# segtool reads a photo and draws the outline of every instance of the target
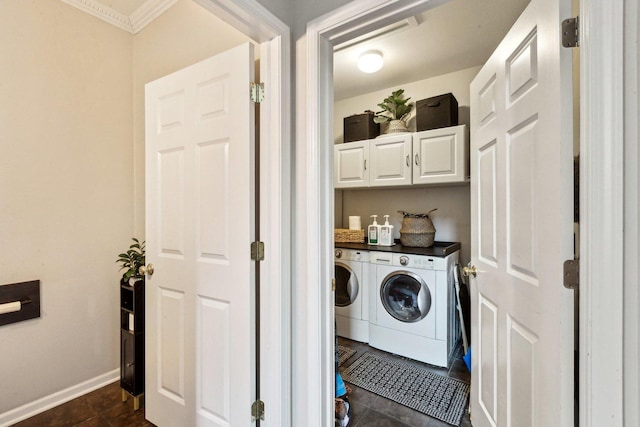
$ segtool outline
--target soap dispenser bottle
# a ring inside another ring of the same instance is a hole
[[[390,215],[384,215],[385,221],[384,225],[380,226],[379,245],[384,246],[391,246],[394,244],[393,239],[393,225],[390,225],[388,220]]]
[[[378,245],[379,243],[379,237],[380,227],[377,223],[377,215],[370,215],[373,219],[373,223],[368,227],[368,244],[371,245]]]

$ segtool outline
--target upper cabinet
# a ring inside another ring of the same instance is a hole
[[[413,184],[460,183],[468,181],[468,174],[469,154],[467,140],[467,129],[466,125],[424,131],[413,134]]]
[[[360,141],[334,145],[334,184],[335,188],[346,188],[365,187],[369,186],[369,140]]]
[[[468,181],[469,152],[468,147],[468,134],[466,125],[457,126],[412,133],[402,133],[383,136],[369,140],[334,145],[334,188],[392,187],[397,186],[464,183]]]
[[[412,170],[411,166],[412,146],[412,138],[411,134],[402,133],[402,134],[391,135],[377,138],[369,141],[370,159],[369,182],[369,186],[374,187],[379,187],[409,185],[412,183]]]

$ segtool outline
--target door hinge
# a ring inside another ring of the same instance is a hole
[[[260,400],[257,400],[252,403],[251,410],[252,422],[254,422],[259,419],[263,421],[265,420],[265,415],[264,402]]]
[[[336,279],[334,278],[333,277],[331,282],[332,284],[332,291],[335,292],[336,288]]]
[[[566,48],[579,47],[579,17],[572,17],[574,18],[569,18],[562,21],[562,46]]]
[[[264,99],[265,92],[265,88],[264,83],[259,83],[251,82],[250,85],[250,96],[251,100],[255,103],[261,103]]]
[[[256,261],[263,261],[264,259],[264,242],[258,241],[251,243],[251,260]]]
[[[577,290],[579,286],[579,259],[574,259],[570,260],[566,260],[564,263],[563,274],[563,283],[565,288],[573,290]]]

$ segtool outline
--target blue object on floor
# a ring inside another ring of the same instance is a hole
[[[347,393],[345,384],[340,374],[336,372],[336,397],[340,397],[346,394]]]
[[[469,372],[471,372],[471,346],[469,346],[467,353],[463,356],[463,360],[465,363]]]

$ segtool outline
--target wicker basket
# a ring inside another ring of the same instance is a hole
[[[363,229],[358,230],[344,229],[334,229],[334,238],[335,242],[342,243],[364,243],[364,238],[365,234]]]
[[[435,237],[435,228],[429,216],[435,209],[426,214],[411,214],[406,212],[400,211],[403,215],[402,226],[400,230],[400,241],[403,246],[414,247],[429,247],[433,246]]]
[[[435,232],[425,233],[411,233],[401,232],[400,242],[403,246],[412,247],[429,247],[433,246],[435,237]]]

